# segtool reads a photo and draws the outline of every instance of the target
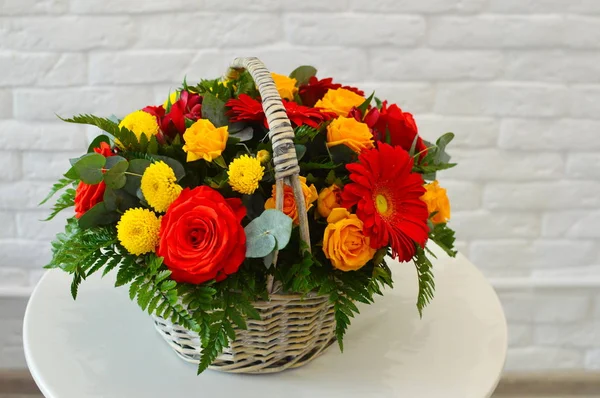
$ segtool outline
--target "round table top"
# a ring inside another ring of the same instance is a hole
[[[462,254],[452,259],[434,248],[438,258],[434,265],[436,296],[420,320],[415,305],[417,288],[414,265],[389,262],[394,274],[395,288],[378,297],[373,305],[360,307],[361,313],[355,318],[346,335],[344,354],[334,345],[323,355],[304,367],[268,375],[239,375],[208,371],[197,377],[195,366],[181,360],[155,331],[152,319],[129,300],[127,288],[115,288],[109,274],[105,278],[91,277],[81,285],[77,302],[70,297],[70,276],[58,270],[48,271],[36,288],[29,302],[24,321],[24,348],[29,368],[42,393],[48,398],[113,398],[189,396],[263,398],[284,396],[289,398],[322,397],[443,397],[478,398],[489,397],[497,385],[505,360],[507,344],[506,321],[499,301],[494,291],[477,269]]]

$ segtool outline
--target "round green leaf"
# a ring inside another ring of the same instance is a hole
[[[106,163],[106,158],[100,154],[94,153],[88,153],[80,158],[74,163],[73,168],[83,182],[87,184],[99,184],[103,179],[103,175],[102,170]]]
[[[247,246],[246,257],[253,258],[265,257],[275,249],[282,249],[286,247],[289,242],[292,229],[292,219],[278,210],[270,209],[264,211],[261,215],[252,221],[246,226],[245,231],[247,239]]]
[[[148,166],[153,163],[149,160],[143,159],[134,159],[129,162],[129,167],[127,171],[132,174],[126,174],[126,181],[123,187],[124,190],[131,195],[136,196],[141,184],[141,177]]]
[[[110,140],[108,136],[103,134],[102,134],[98,136],[90,143],[87,153],[93,153],[95,148],[99,148],[101,143],[104,142],[108,144],[110,144]]]
[[[302,65],[304,66],[300,66],[291,72],[290,77],[296,79],[298,86],[307,84],[311,76],[315,76],[317,72],[316,68],[306,65]]]
[[[114,189],[119,189],[123,187],[126,183],[126,179],[125,172],[129,166],[129,162],[125,159],[119,156],[113,156],[106,159],[106,166],[107,170],[104,176],[104,180],[107,186]]]

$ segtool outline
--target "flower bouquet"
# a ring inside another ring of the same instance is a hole
[[[85,155],[71,160],[71,166],[45,200],[61,192],[49,218],[74,205],[75,214],[52,244],[53,257],[47,268],[59,268],[72,275],[71,294],[76,298],[80,283],[92,274],[116,272],[116,286],[129,285],[129,296],[153,317],[157,330],[182,359],[197,363],[199,373],[209,368],[246,373],[275,372],[302,365],[318,356],[336,339],[343,350],[342,340],[352,317],[359,312],[356,302],[370,304],[385,286],[392,287],[392,272],[386,264],[386,256],[416,265],[419,289],[416,304],[419,313],[433,297],[434,283],[427,241],[432,240],[453,257],[454,232],[445,224],[451,215],[445,191],[436,181],[436,172],[453,166],[444,149],[454,136],[446,133],[434,144],[421,139],[412,115],[356,88],[317,78],[315,68],[301,65],[288,76],[269,73],[257,58],[236,58],[225,77],[190,85],[186,82],[161,105],[144,107],[120,119],[80,115],[64,121],[94,125],[106,132],[94,139]]]

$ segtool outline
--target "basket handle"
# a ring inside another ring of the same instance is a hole
[[[244,70],[248,71],[256,84],[262,99],[262,106],[266,116],[269,128],[269,138],[272,144],[276,183],[276,209],[283,211],[284,183],[292,187],[298,213],[301,239],[305,244],[305,248],[310,252],[310,238],[306,205],[299,176],[300,170],[293,140],[295,136],[292,126],[270,73],[262,61],[255,57],[235,58],[230,67],[230,74]],[[270,293],[272,290],[272,275],[268,285]],[[277,260],[277,251],[274,257],[274,264]]]

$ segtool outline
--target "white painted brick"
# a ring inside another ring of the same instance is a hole
[[[575,1],[553,0],[530,0],[526,1],[520,0],[491,0],[488,4],[488,10],[495,13],[510,13],[521,14],[530,13],[534,14],[557,13],[567,13],[572,12],[589,13],[600,12],[600,4],[595,0],[579,0]]]
[[[496,210],[493,214],[487,210],[478,210],[476,211],[468,211],[454,212],[452,218],[452,227],[456,229],[458,236],[462,239],[499,239],[507,237],[520,238],[533,238],[538,236],[540,232],[540,217],[534,213],[502,212]]]
[[[592,181],[566,181],[552,182],[511,183],[490,183],[484,189],[483,201],[486,208],[493,209],[511,210],[570,209],[574,208],[593,209],[600,206],[600,182]]]
[[[555,151],[559,149],[566,150],[600,150],[600,121],[571,119],[551,120],[511,119],[504,119],[501,123],[498,145],[502,148],[538,151],[550,150]]]
[[[20,178],[22,174],[21,169],[21,154],[17,152],[11,151],[13,152],[0,151],[0,181],[14,181]]]
[[[116,0],[71,0],[71,12],[79,14],[103,14],[107,13],[122,14],[131,14],[161,12],[187,11],[200,9],[204,5],[202,1],[194,0],[171,0],[167,1],[157,0],[130,0],[126,1]]]
[[[4,267],[13,268],[39,268],[45,266],[49,261],[51,257],[50,244],[48,241],[11,240],[0,240],[0,251],[2,255],[0,258],[0,268]]]
[[[520,48],[537,47],[546,48],[561,45],[563,41],[564,22],[562,17],[554,15],[516,16],[488,15],[461,17],[456,16],[432,18],[429,24],[429,43],[435,47],[447,48],[451,47],[462,48]]]
[[[467,241],[463,241],[457,240],[455,243],[455,249],[468,258],[470,258],[469,248],[469,244]]]
[[[13,212],[9,211],[0,211],[0,224],[3,228],[0,228],[0,239],[13,238],[16,234],[16,222],[15,217]]]
[[[34,0],[0,0],[0,15],[18,15],[41,14],[60,14],[64,13],[68,10],[69,4],[69,0],[48,0],[44,1]]]
[[[21,267],[10,268],[0,267],[0,288],[24,287],[29,285],[29,280],[27,271]],[[2,319],[1,315],[0,319]]]
[[[533,330],[531,325],[524,324],[508,323],[508,346],[512,348],[517,347],[522,347],[526,346],[531,345],[532,341]]]
[[[600,82],[600,55],[596,52],[576,52],[561,50],[553,50],[549,51],[527,51],[511,52],[506,55],[506,63],[503,77],[508,80],[535,81],[582,83]]]
[[[398,81],[423,80],[427,81],[436,80],[489,80],[499,75],[505,59],[500,51],[450,51],[427,49],[411,49],[404,51],[390,51],[389,48],[370,51],[371,79]]]
[[[518,116],[528,117],[537,116],[544,117],[564,115],[568,104],[566,88],[558,85],[523,83],[501,83],[449,83],[439,84],[436,96],[435,111],[442,114],[479,116],[483,115],[496,116]]]
[[[600,274],[600,259],[596,265],[580,266],[573,266],[565,263],[562,268],[532,270],[530,277],[533,279],[576,279],[585,280],[589,278],[596,279]]]
[[[371,92],[375,91],[376,96],[382,99],[386,99],[391,103],[396,103],[403,111],[415,114],[418,124],[418,115],[421,113],[426,113],[431,111],[433,107],[435,92],[434,88],[431,84],[419,83],[384,83],[366,82],[359,84],[354,84],[365,91],[365,95],[370,95]]]
[[[50,151],[57,150],[61,151],[68,150],[83,150],[87,148],[85,141],[84,129],[81,125],[70,124],[62,122],[24,122],[12,120],[8,120],[4,121],[0,120],[0,147],[6,150],[46,150]]]
[[[586,353],[585,362],[585,368],[588,370],[593,370],[597,371],[600,370],[600,349],[594,349],[596,350],[591,350]]]
[[[537,292],[533,300],[533,318],[534,322],[543,323],[548,323],[550,327],[559,327],[555,324],[562,324],[566,323],[571,324],[586,320],[590,313],[591,303],[591,297],[582,293],[574,294],[548,293]]]
[[[372,0],[368,1],[356,0],[350,0],[351,8],[358,11],[389,13],[449,13],[456,12],[467,13],[476,12],[482,10],[485,4],[485,0],[423,0],[419,1],[403,0]]]
[[[446,178],[472,180],[485,182],[498,180],[511,181],[530,181],[560,179],[564,174],[564,161],[558,153],[534,153],[507,151],[495,149],[464,150],[448,148],[448,152],[452,155],[452,162],[458,162],[457,166],[444,172]]]
[[[278,5],[284,10],[289,11],[326,11],[341,12],[348,8],[348,0],[330,0],[326,1],[318,0],[305,0],[301,1],[277,1]],[[214,1],[219,1],[217,0],[211,0]],[[239,4],[239,1],[236,2]]]
[[[0,119],[3,119],[12,117],[13,107],[13,103],[12,92],[9,90],[4,90],[0,89]]]
[[[600,295],[595,298],[593,315],[595,319],[600,321]]]
[[[491,147],[495,146],[498,139],[500,129],[499,124],[496,120],[489,118],[465,117],[451,117],[432,115],[424,115],[416,114],[414,116],[418,125],[420,134],[426,139],[433,142],[443,134],[447,132],[453,132],[456,136],[448,148],[448,152],[453,152],[455,147],[464,148],[462,147],[470,148]]]
[[[475,210],[481,207],[481,189],[480,185],[470,182],[455,180],[448,180],[443,177],[439,177],[441,180],[441,186],[447,189],[447,193],[450,200],[452,211],[471,210]]]
[[[569,153],[567,160],[567,176],[574,178],[583,179],[600,180],[600,152],[596,153]]]
[[[30,181],[16,181],[18,182],[4,183],[0,183],[0,209],[5,210],[25,210],[38,208],[39,202],[43,200],[49,192],[53,182],[49,181],[44,182]],[[43,208],[48,208],[50,204],[46,204]]]
[[[506,371],[544,371],[551,370],[580,369],[584,367],[584,356],[583,352],[579,350],[554,347],[526,347],[522,348],[509,348],[505,368]]]
[[[508,324],[515,323],[530,323],[533,318],[533,297],[532,293],[528,291],[516,290],[497,290],[496,292],[502,304]]]
[[[485,268],[552,268],[589,265],[593,264],[597,261],[598,251],[597,243],[591,241],[545,240],[527,241],[529,240],[476,240],[471,243],[470,248],[471,260],[479,266]]]
[[[90,54],[90,83],[96,85],[112,85],[136,83],[181,82],[186,74],[185,72],[194,55],[192,51],[152,51],[133,51],[131,52],[106,52]],[[166,57],[170,62],[164,62]]]
[[[425,34],[425,22],[423,18],[416,16],[364,14],[359,15],[289,14],[284,17],[284,25],[288,39],[291,43],[307,45],[327,45],[360,46],[376,45],[407,46],[415,45]]]
[[[7,52],[5,53],[0,53],[0,68],[3,72],[0,76],[0,86],[38,85],[43,86],[50,85],[57,86],[66,85],[85,84],[87,74],[86,67],[87,63],[84,54],[21,53]]]
[[[543,217],[543,236],[550,237],[589,238],[600,238],[600,211],[567,211],[546,213]]]
[[[74,212],[65,210],[57,215],[55,218],[49,221],[43,221],[48,215],[48,211],[38,210],[33,211],[21,212],[16,213],[17,233],[19,238],[38,241],[50,241],[54,239],[57,233],[63,232],[65,227],[67,218],[72,217]]]
[[[129,87],[121,86],[117,87],[105,87],[62,89],[15,89],[15,118],[26,120],[55,120],[57,114],[63,117],[70,117],[77,114],[90,113],[106,117],[114,114],[122,116],[148,105],[152,97],[152,90],[147,87]]]
[[[549,346],[558,346],[568,348],[594,348],[600,346],[600,322],[591,322],[579,323],[557,324],[539,324],[534,327],[534,343]]]
[[[139,29],[134,46],[139,48],[158,49],[190,49],[224,47],[242,47],[270,43],[279,40],[283,36],[280,18],[275,14],[252,13],[238,14],[231,13],[209,14],[167,14],[163,13],[156,15],[148,15],[143,17],[134,17],[135,25]],[[189,25],[190,29],[173,29],[174,26],[184,27]],[[201,31],[194,31],[192,26],[202,26]]]
[[[569,115],[575,117],[583,118],[600,119],[600,112],[598,112],[598,105],[600,102],[600,86],[597,85],[593,86],[579,86],[573,87],[568,91],[569,99]],[[600,140],[597,137],[596,140]]]
[[[62,17],[38,17],[34,18],[26,17],[0,18],[0,49],[13,49],[31,51],[79,51],[100,48],[124,48],[131,44],[134,36],[135,26],[130,18],[119,16],[96,16],[92,17],[82,16],[66,16]]]
[[[579,48],[594,49],[600,48],[600,18],[583,16],[567,15],[565,18],[565,33],[563,43],[566,46],[579,49]]]
[[[79,157],[84,154],[81,152],[39,152],[26,152],[22,154],[23,160],[22,168],[24,177],[31,180],[49,180],[53,181],[59,179],[70,167],[69,159]]]
[[[204,3],[202,7],[205,10],[234,11],[255,11],[270,12],[280,9],[281,5],[280,3],[284,3],[277,0],[264,0],[241,2],[238,0],[203,0]]]

